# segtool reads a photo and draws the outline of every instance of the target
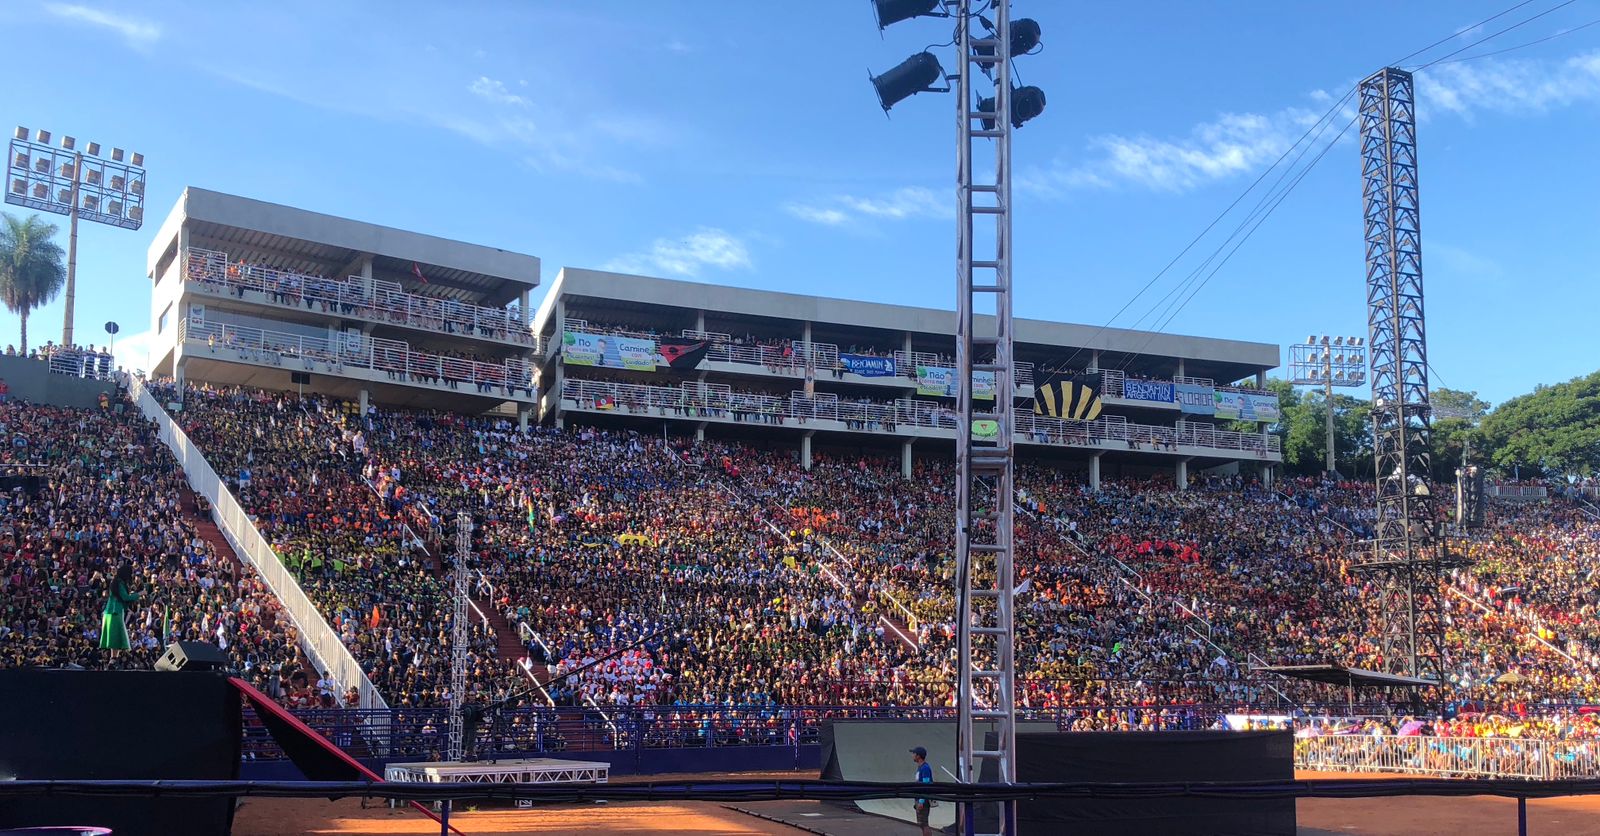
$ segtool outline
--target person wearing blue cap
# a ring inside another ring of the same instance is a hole
[[[927,762],[927,752],[924,747],[918,746],[910,750],[917,767],[915,780],[919,783],[926,783],[931,784],[933,780],[932,768]],[[926,798],[915,798],[914,805],[917,825],[921,828],[922,836],[931,836],[932,832],[929,822],[930,806],[930,800]]]

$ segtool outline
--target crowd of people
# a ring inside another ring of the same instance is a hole
[[[448,703],[452,572],[465,571],[500,630],[516,630],[524,658],[503,658],[504,640],[483,615],[469,625],[470,698],[488,702],[536,686],[556,704],[636,710],[659,705],[697,723],[704,706],[946,706],[954,704],[953,465],[928,456],[904,479],[898,461],[867,454],[819,453],[808,471],[791,451],[722,442],[674,442],[589,428],[518,431],[507,419],[373,409],[281,393],[163,383],[153,387],[238,500],[393,707]],[[1109,479],[1091,492],[1080,475],[1055,466],[1024,464],[1016,477],[1018,703],[1077,728],[1188,728],[1206,726],[1231,706],[1306,708],[1347,697],[1254,672],[1258,665],[1332,662],[1369,669],[1391,668],[1396,651],[1381,632],[1378,582],[1355,569],[1357,543],[1372,533],[1370,485],[1303,478],[1268,487],[1248,478],[1199,476],[1181,490],[1167,478]],[[97,618],[116,568],[131,563],[130,655],[150,657],[167,637],[207,638],[225,644],[241,670],[294,704],[340,704],[345,683],[329,683],[298,654],[293,629],[258,579],[195,534],[181,474],[140,418],[122,403],[86,412],[5,403],[1,462],[44,465],[50,485],[37,496],[12,493],[0,508],[5,618],[0,624],[0,663],[104,665]],[[1600,569],[1600,524],[1583,509],[1561,499],[1492,509],[1489,528],[1462,543],[1472,561],[1437,598],[1447,680],[1426,697],[1453,706],[1452,717],[1529,716],[1600,698],[1595,572]],[[476,528],[465,567],[453,558],[453,519],[468,511]],[[1556,727],[1528,721],[1523,733],[1548,734]]]

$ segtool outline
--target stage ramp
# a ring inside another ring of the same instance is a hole
[[[822,779],[830,780],[871,781],[915,781],[916,769],[909,750],[917,745],[926,748],[936,783],[954,782],[956,769],[956,722],[952,720],[836,720],[825,725],[821,733]],[[862,811],[910,823],[915,821],[912,801],[906,799],[882,799],[854,802]],[[930,811],[930,826],[937,830],[952,827],[955,822],[955,804],[936,802]],[[1059,730],[1053,722],[1018,722],[1017,733],[1054,733]],[[993,724],[974,722],[975,732],[981,737],[993,731]]]

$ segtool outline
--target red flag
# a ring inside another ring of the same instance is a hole
[[[374,604],[369,624],[371,629],[377,630],[381,623],[381,614],[378,606]]]
[[[423,284],[428,284],[428,281],[422,272],[419,265],[415,262],[412,263],[412,273],[417,280]]]

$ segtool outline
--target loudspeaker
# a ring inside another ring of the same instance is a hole
[[[180,641],[169,645],[154,666],[156,671],[218,671],[227,670],[230,666],[227,656],[216,646],[208,643],[189,641]]]
[[[311,374],[303,372],[291,372],[291,383],[299,385],[310,385],[311,381]]]

